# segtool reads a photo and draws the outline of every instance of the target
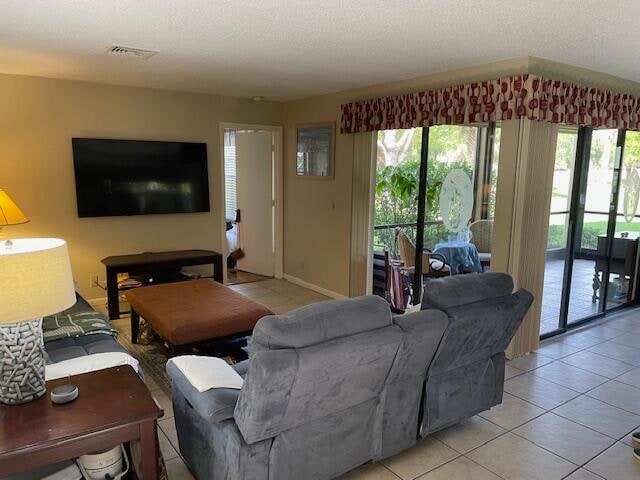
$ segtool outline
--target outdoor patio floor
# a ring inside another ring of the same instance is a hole
[[[594,260],[576,259],[574,262],[569,306],[568,323],[575,322],[592,315],[598,313],[599,301],[592,303],[593,290]],[[550,332],[558,328],[564,271],[565,260],[548,260],[546,265],[541,317],[541,334]],[[625,301],[626,296],[619,300],[610,296],[607,308],[619,305]]]

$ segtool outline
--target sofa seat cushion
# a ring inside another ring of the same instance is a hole
[[[273,313],[267,307],[225,286],[210,279],[200,279],[189,281],[156,285],[133,289],[127,292],[126,296],[133,309],[163,338],[173,345],[184,345],[251,331],[259,319]]]
[[[45,348],[48,359],[47,364],[55,363],[75,358],[98,353],[119,352],[126,353],[126,350],[117,342],[113,336],[105,334],[94,334],[81,337],[73,338],[66,338],[52,341],[47,343]]]

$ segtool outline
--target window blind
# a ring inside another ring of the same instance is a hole
[[[225,216],[227,221],[235,221],[237,208],[236,165],[236,133],[234,129],[225,129],[224,136],[224,154],[225,176]]]

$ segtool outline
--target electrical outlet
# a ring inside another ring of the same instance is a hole
[[[94,287],[98,285],[98,280],[99,276],[97,275],[90,275],[90,287]]]

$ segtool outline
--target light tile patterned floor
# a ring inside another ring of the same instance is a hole
[[[365,465],[344,476],[342,480],[485,480],[511,479],[544,480],[640,480],[640,462],[632,458],[630,432],[640,428],[640,309],[624,312],[598,324],[544,343],[537,352],[509,362],[503,404],[419,442],[414,448],[381,462]],[[284,312],[302,305],[327,298],[279,279],[251,284],[239,285],[233,288],[265,303],[277,312]],[[193,479],[179,455],[172,410],[168,408],[160,424],[160,444],[166,460],[170,480]],[[169,400],[150,378],[148,384],[163,405],[170,406]]]

